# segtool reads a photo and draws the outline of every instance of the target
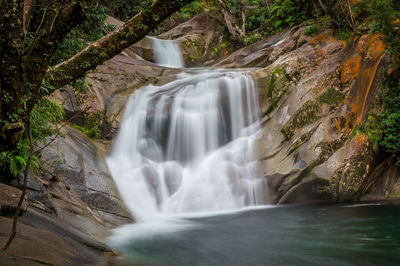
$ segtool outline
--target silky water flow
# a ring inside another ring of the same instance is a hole
[[[147,221],[159,216],[199,212],[210,212],[236,209],[261,204],[264,188],[263,179],[256,179],[256,172],[253,145],[260,127],[260,119],[257,90],[254,81],[244,70],[233,71],[221,69],[202,69],[183,70],[174,81],[161,86],[151,85],[145,86],[137,90],[131,95],[126,107],[122,123],[111,153],[107,160],[108,165],[125,203],[137,221]],[[164,66],[183,68],[183,58],[175,42],[152,38],[156,62]]]

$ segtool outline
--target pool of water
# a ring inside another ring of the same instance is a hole
[[[125,265],[178,266],[247,266],[272,265],[400,265],[400,204],[371,203],[369,204],[335,205],[299,205],[250,209],[235,212],[160,219],[152,222],[129,225],[117,229],[109,241],[110,245],[122,254],[121,263]]]

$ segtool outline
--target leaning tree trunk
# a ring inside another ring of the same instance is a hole
[[[46,77],[51,84],[56,87],[61,87],[80,77],[88,71],[93,69],[107,60],[110,59],[141,39],[154,29],[164,20],[177,11],[185,4],[192,2],[194,0],[176,0],[172,1],[156,0],[152,4],[148,5],[137,15],[126,22],[123,27],[113,32],[93,43],[77,54],[68,60],[58,65],[53,69],[49,70]]]

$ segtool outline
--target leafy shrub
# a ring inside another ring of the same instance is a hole
[[[104,23],[108,15],[109,10],[105,6],[99,5],[97,6],[91,6],[88,15],[88,19],[81,25],[80,25],[70,32],[59,46],[58,51],[52,60],[52,65],[58,64],[68,59],[77,53],[85,48],[88,44],[97,40],[101,38],[110,31],[111,28],[116,28]]]
[[[249,45],[263,39],[264,37],[262,35],[258,34],[252,34],[246,38],[245,43],[247,45]]]
[[[92,127],[88,128],[84,127],[74,124],[71,125],[71,126],[76,129],[82,132],[86,135],[91,138],[99,138],[100,134],[99,126],[95,125]]]
[[[147,3],[151,1],[152,0],[115,0],[111,1],[107,0],[101,0],[100,3],[101,5],[105,6],[109,9],[109,13],[110,15],[123,21],[126,21],[141,11],[141,10]]]
[[[387,76],[380,89],[379,97],[382,103],[382,110],[378,117],[381,119],[381,123],[382,133],[383,136],[380,142],[380,145],[395,158],[397,165],[400,165],[400,70],[398,70],[391,74],[392,75]]]
[[[201,1],[194,1],[189,4],[184,6],[181,10],[180,15],[179,15],[181,19],[185,21],[190,19],[196,15],[204,11],[203,4],[202,5]]]
[[[373,0],[371,1],[367,1],[369,9],[369,11],[372,16],[372,31],[376,33],[380,33],[384,35],[384,42],[388,45],[390,54],[391,53],[398,61],[400,57],[400,1],[396,0]]]
[[[280,31],[286,28],[291,27],[314,17],[313,7],[311,1],[301,0],[275,0],[269,12],[269,16],[266,21],[267,27],[266,31],[269,36]]]

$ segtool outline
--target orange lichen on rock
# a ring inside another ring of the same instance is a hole
[[[342,128],[341,127],[341,122],[340,118],[334,118],[334,121],[337,134],[340,134]]]
[[[320,34],[316,36],[311,40],[310,39],[310,44],[315,45],[315,44],[319,44],[325,42],[327,40],[327,36],[323,33]]]
[[[355,137],[355,148],[357,151],[361,149],[364,145],[368,145],[369,141],[369,139],[367,135],[363,134],[357,134]]]
[[[385,47],[381,39],[381,35],[365,35],[360,38],[355,49],[354,54],[342,67],[342,81],[344,84],[355,79],[355,81],[352,86],[349,96],[346,103],[350,108],[353,115],[353,126],[358,125],[362,120],[371,100],[370,93],[374,83],[378,68],[385,51]]]
[[[357,78],[360,72],[362,59],[361,55],[357,54],[348,60],[342,67],[342,72],[341,70],[342,75],[341,79],[344,84],[348,82]]]

